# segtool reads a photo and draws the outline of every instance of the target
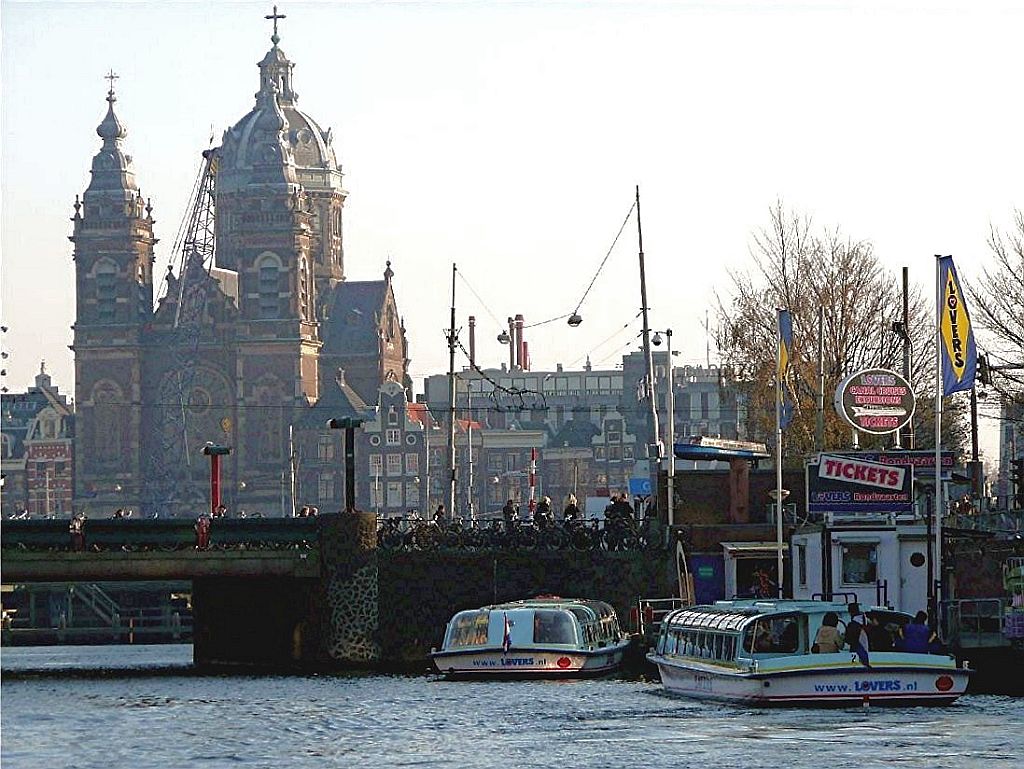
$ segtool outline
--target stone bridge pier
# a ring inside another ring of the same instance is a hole
[[[379,631],[378,572],[375,516],[371,513],[323,515],[319,521],[319,576],[195,577],[192,595],[194,638],[194,662],[199,668],[234,666],[325,668],[347,666],[372,666],[380,661]]]

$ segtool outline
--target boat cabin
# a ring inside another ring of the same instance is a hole
[[[684,608],[668,614],[662,624],[656,650],[658,654],[687,658],[717,665],[748,667],[751,661],[811,653],[811,647],[826,613],[832,611],[840,616],[839,633],[843,632],[847,615],[846,603],[832,602],[787,600],[778,604],[772,601],[735,600],[718,602],[714,605]],[[867,615],[878,618],[881,628],[895,641],[898,628],[910,620],[909,615],[878,608],[867,608]]]
[[[549,600],[534,599],[490,606],[457,613],[448,624],[443,647],[446,651],[485,647],[501,648],[505,642],[507,630],[509,647],[522,648],[526,647],[596,649],[617,643],[623,638],[616,614],[610,605],[601,601]]]

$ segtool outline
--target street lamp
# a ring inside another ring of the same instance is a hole
[[[668,415],[667,437],[669,465],[667,479],[667,504],[668,508],[667,523],[669,527],[674,525],[674,481],[675,463],[674,440],[674,382],[673,369],[674,365],[672,359],[673,354],[671,342],[672,338],[672,331],[670,327],[664,331],[667,343],[668,363],[668,397],[667,401]],[[662,342],[661,333],[656,331],[652,341],[653,346],[660,346]]]
[[[361,426],[365,420],[360,417],[341,417],[328,420],[327,425],[329,429],[341,429],[345,430],[344,450],[345,454],[345,512],[355,512],[355,470],[354,466],[355,458],[355,429]]]

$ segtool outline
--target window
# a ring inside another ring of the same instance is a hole
[[[419,483],[414,481],[405,483],[406,505],[416,508],[420,503]]]
[[[844,585],[872,585],[876,583],[877,577],[877,543],[845,543],[842,548],[842,581]]]
[[[402,474],[402,454],[394,453],[389,453],[387,456],[387,476],[398,476]]]
[[[280,310],[279,286],[280,282],[280,261],[272,254],[265,254],[257,262],[258,317],[263,319],[278,317]]]
[[[798,575],[798,584],[802,587],[806,587],[807,583],[807,572],[806,545],[796,545],[796,556]]]
[[[517,458],[518,460],[518,455],[514,453],[507,453],[506,456],[506,471],[512,472],[516,470],[518,465]]]
[[[503,468],[503,458],[501,454],[492,452],[487,454],[487,462],[486,467],[489,472],[500,472]]]
[[[369,454],[369,460],[370,476],[379,476],[383,474],[383,464],[382,455],[378,453]]]
[[[379,480],[375,479],[369,488],[370,494],[370,507],[375,510],[379,509],[383,500],[383,490]]]
[[[419,455],[415,453],[409,453],[405,455],[405,467],[406,475],[417,475],[419,471]]]
[[[311,318],[312,314],[310,311],[310,298],[311,292],[309,284],[309,274],[307,262],[304,257],[300,262],[299,289],[299,313],[300,317],[307,320]]]
[[[332,460],[334,457],[334,440],[332,436],[327,435],[318,437],[318,457],[320,461],[324,462]]]
[[[399,481],[389,481],[387,484],[387,495],[386,506],[390,508],[403,507],[402,494],[402,483]]]
[[[398,414],[397,410],[395,406],[390,406],[388,414],[388,424],[393,426],[398,425]]]
[[[608,459],[611,461],[617,461],[621,460],[622,456],[622,447],[617,445],[608,447]]]
[[[535,610],[534,617],[533,642],[539,644],[576,644],[575,626],[569,614],[563,611],[545,610]]]
[[[103,259],[97,263],[94,270],[98,317],[101,322],[113,322],[116,308],[116,293],[117,267],[115,263],[108,259]]]
[[[333,502],[335,494],[334,490],[335,486],[334,482],[335,480],[333,473],[324,472],[319,474],[318,483],[318,495],[320,503]]]
[[[400,430],[396,429],[386,429],[386,444],[389,446],[397,446],[401,445],[401,441]]]
[[[624,460],[634,460],[634,445],[624,445],[622,448],[622,456]]]
[[[700,395],[701,419],[709,419],[710,403],[710,394],[706,392],[702,392]]]

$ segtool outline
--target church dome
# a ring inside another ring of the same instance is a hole
[[[108,106],[107,113],[95,131],[104,140],[100,151],[93,157],[91,169],[91,181],[85,192],[85,200],[87,207],[102,200],[115,201],[134,201],[138,194],[138,189],[135,181],[131,158],[123,151],[122,140],[127,136],[127,129],[114,112],[114,105],[117,100],[112,85],[106,99]]]
[[[237,191],[255,184],[268,184],[268,165],[275,157],[281,165],[280,182],[298,183],[306,190],[342,191],[341,173],[332,145],[331,129],[324,131],[315,120],[297,107],[298,95],[293,88],[292,73],[294,67],[272,37],[274,45],[259,63],[260,86],[255,107],[224,134],[220,154],[221,159],[218,171],[218,192]]]

